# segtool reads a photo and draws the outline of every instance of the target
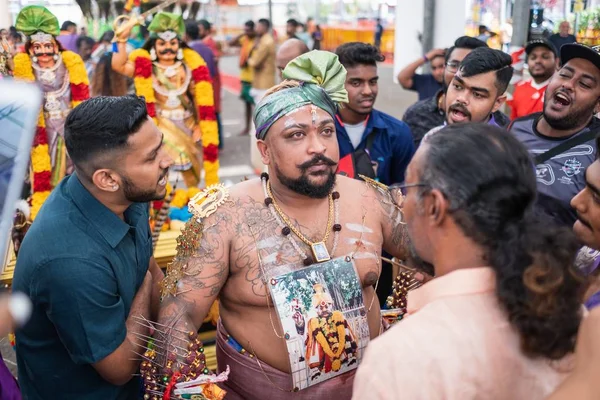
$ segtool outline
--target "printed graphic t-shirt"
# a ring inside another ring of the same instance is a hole
[[[537,187],[539,196],[538,207],[545,213],[551,216],[558,222],[567,226],[572,226],[576,219],[576,214],[569,204],[572,198],[585,187],[584,170],[595,161],[596,153],[596,144],[594,140],[590,141],[572,148],[536,166]],[[543,153],[557,146],[575,136],[583,134],[591,129],[600,129],[600,120],[594,117],[591,123],[581,131],[567,138],[553,138],[542,135],[536,129],[537,123],[541,117],[541,112],[514,121],[510,130],[521,143],[525,145],[533,157]]]

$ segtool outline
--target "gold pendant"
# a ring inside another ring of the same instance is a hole
[[[331,259],[330,255],[324,242],[318,242],[311,244],[311,248],[314,258],[317,263],[319,263],[327,261]]]

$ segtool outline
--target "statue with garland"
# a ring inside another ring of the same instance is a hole
[[[132,27],[125,27],[117,38],[118,53],[113,54],[112,67],[117,72],[134,79],[136,94],[145,97],[149,115],[154,119],[164,136],[165,144],[175,163],[173,169],[181,171],[187,186],[196,186],[200,181],[200,171],[204,169],[206,186],[218,183],[218,130],[213,98],[213,89],[209,71],[204,59],[184,43],[185,26],[182,16],[166,12],[162,12],[155,15],[148,29],[152,34],[141,49],[136,50],[127,56],[126,51],[126,43]]]
[[[16,21],[16,29],[28,37],[25,47],[26,53],[17,54],[14,58],[14,78],[34,82],[42,89],[44,97],[43,107],[40,113],[31,154],[31,170],[30,174],[31,192],[31,221],[35,218],[39,209],[52,190],[64,176],[73,172],[73,165],[67,154],[64,139],[64,123],[69,112],[80,103],[89,98],[89,82],[84,63],[79,55],[73,52],[64,50],[56,38],[60,32],[58,20],[49,10],[41,6],[26,6],[20,12]]]

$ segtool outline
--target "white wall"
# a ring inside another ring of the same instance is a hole
[[[433,44],[434,48],[446,48],[451,46],[457,38],[465,34],[467,7],[467,1],[463,0],[436,0],[435,21],[435,28]]]
[[[398,83],[396,78],[400,70],[409,63],[422,56],[422,46],[418,38],[423,32],[424,4],[424,0],[402,0],[396,8],[395,35],[394,64],[394,82]]]
[[[424,0],[403,0],[396,8],[395,52],[394,57],[394,80],[397,84],[396,77],[400,70],[409,63],[422,56],[422,46],[418,39],[419,34],[423,32],[424,6]],[[463,0],[436,0],[435,19],[434,23],[435,29],[433,37],[433,47],[442,48],[450,47],[457,38],[465,34],[467,10],[467,2]]]

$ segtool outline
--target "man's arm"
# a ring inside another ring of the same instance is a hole
[[[141,354],[144,347],[135,334],[149,335],[147,328],[135,323],[134,316],[150,318],[150,302],[152,286],[152,274],[148,272],[131,305],[130,310],[126,314],[126,305],[119,293],[119,284],[111,266],[91,259],[62,259],[52,261],[37,271],[34,286],[35,296],[46,299],[50,306],[46,311],[70,357],[73,362],[79,365],[92,365],[103,378],[114,385],[122,385],[129,381],[139,366],[140,362],[135,353]]]
[[[167,272],[167,281],[171,274],[177,273],[177,268],[183,268],[184,273],[177,283],[177,295],[170,294],[163,298],[160,308],[159,317],[159,327],[166,330],[165,326],[173,327],[173,334],[171,338],[175,343],[180,342],[179,347],[186,348],[189,339],[179,332],[195,332],[199,329],[227,279],[229,272],[229,253],[231,230],[229,225],[232,212],[231,205],[226,204],[221,206],[215,213],[203,220],[202,238],[191,255]],[[182,234],[182,240],[191,242],[195,241],[193,228],[186,228]]]
[[[398,80],[401,85],[404,89],[410,90],[414,90],[414,77],[417,69],[426,63],[431,61],[435,56],[440,55],[444,56],[445,50],[441,49],[433,49],[427,53],[424,57],[418,59],[408,65],[398,73]]]
[[[269,52],[269,48],[268,44],[264,43],[262,39],[260,39],[258,44],[251,53],[251,55],[247,62],[249,66],[256,69],[261,69],[267,57]]]
[[[139,335],[149,336],[150,333],[145,325],[138,323],[137,318],[150,319],[150,306],[153,289],[153,277],[152,272],[148,271],[143,283],[138,292],[133,302],[126,322],[127,332],[126,338],[116,350],[98,362],[92,364],[95,370],[107,381],[114,385],[121,386],[128,382],[137,370],[142,360],[139,355],[143,354],[145,350],[145,340],[141,339]]]
[[[126,76],[132,78],[134,74],[135,70],[135,66],[132,62],[128,61],[127,48],[127,40],[133,26],[127,26],[123,32],[121,32],[117,39],[117,47],[118,51],[112,55],[111,64],[113,70],[118,73]]]
[[[228,42],[228,46],[233,47],[241,47],[241,39],[246,35],[243,33],[241,34],[239,34],[239,35]]]

